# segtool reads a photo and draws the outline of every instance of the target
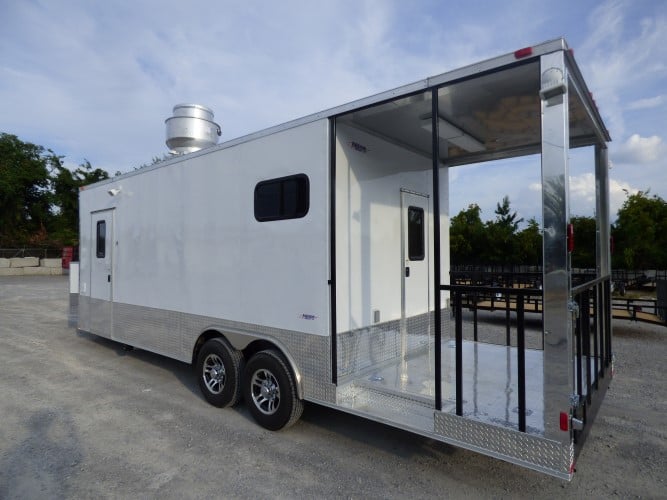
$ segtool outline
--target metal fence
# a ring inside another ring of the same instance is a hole
[[[23,248],[0,248],[0,258],[21,258],[26,257],[49,258],[60,258],[62,255],[62,247],[33,247],[31,248],[25,247]]]
[[[656,281],[657,289],[657,296],[656,313],[661,320],[667,322],[667,279],[661,279]]]

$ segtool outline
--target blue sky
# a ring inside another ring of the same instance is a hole
[[[616,212],[628,192],[647,189],[667,199],[667,0],[607,1],[568,0],[556,2],[518,0],[449,2],[441,1],[234,1],[150,1],[4,0],[0,2],[0,129],[63,154],[68,165],[75,166],[85,160],[110,172],[127,171],[165,153],[164,123],[175,103],[196,102],[213,108],[226,140],[468,64],[554,38],[565,37],[572,49],[612,136],[610,147],[612,213]],[[458,170],[451,175],[458,194],[451,199],[453,214],[473,200],[482,205],[484,219],[492,219],[494,204],[507,194],[522,217],[532,217],[539,199],[539,158],[523,158],[484,172],[482,183],[478,166]],[[592,153],[572,151],[572,213],[592,215]]]

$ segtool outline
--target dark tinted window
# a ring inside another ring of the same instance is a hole
[[[106,226],[106,222],[102,220],[97,222],[96,241],[96,254],[97,258],[104,258],[105,256]]]
[[[408,256],[409,260],[414,261],[424,260],[425,256],[425,247],[424,243],[425,239],[424,216],[424,211],[421,207],[408,206]]]
[[[309,178],[303,174],[263,181],[256,185],[254,195],[254,216],[259,221],[271,221],[304,217],[309,209]]]

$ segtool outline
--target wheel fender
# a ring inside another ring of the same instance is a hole
[[[264,340],[274,345],[277,350],[282,354],[289,365],[294,375],[298,399],[303,399],[303,378],[296,362],[284,344],[275,338],[267,335],[250,333],[212,325],[202,330],[202,333],[213,330],[219,332],[231,345],[235,349],[241,351],[254,341],[259,340]]]

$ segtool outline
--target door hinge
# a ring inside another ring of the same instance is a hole
[[[574,314],[575,318],[579,318],[580,309],[578,303],[574,301],[569,301],[568,304],[568,311],[569,311]]]

